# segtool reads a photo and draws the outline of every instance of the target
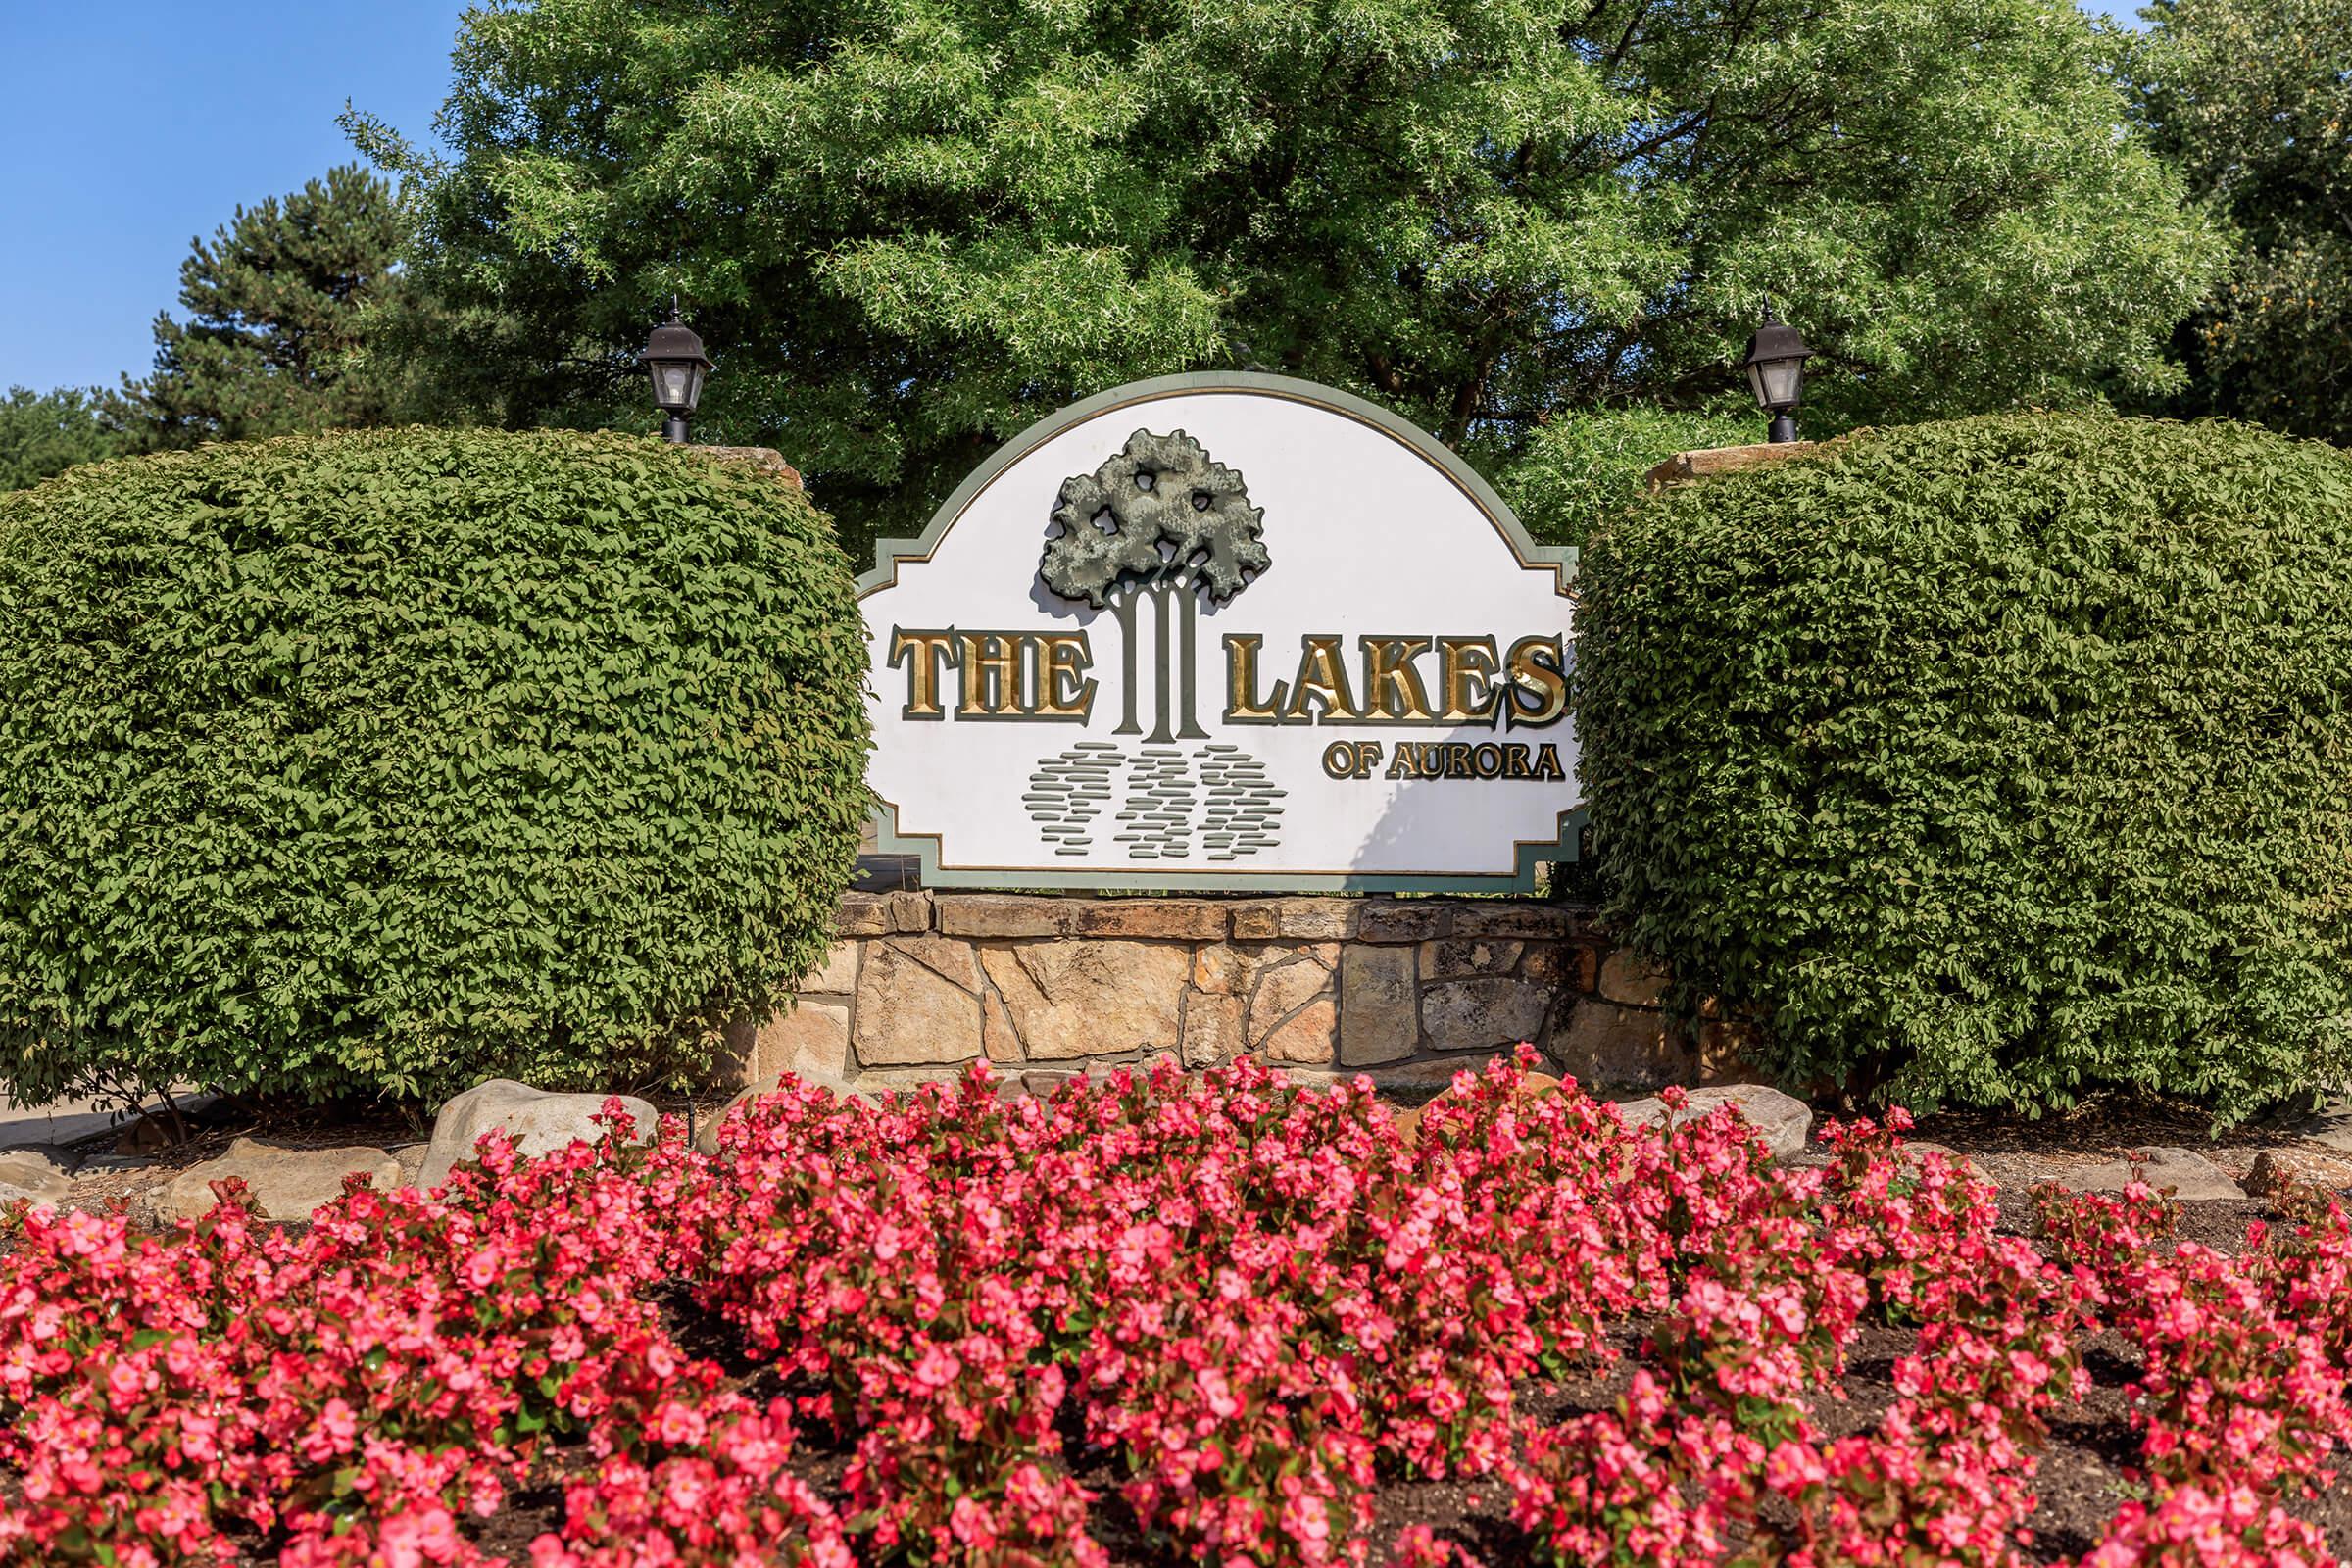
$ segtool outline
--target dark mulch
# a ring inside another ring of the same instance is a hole
[[[2073,1110],[2027,1118],[2012,1111],[1952,1110],[1920,1116],[1912,1136],[1976,1152],[2033,1152],[2054,1149],[2116,1152],[2150,1146],[2176,1146],[2206,1152],[2300,1144],[2301,1140],[2281,1125],[2261,1119],[2217,1129],[2209,1112],[2189,1103],[2139,1095],[2109,1093],[2094,1096]]]

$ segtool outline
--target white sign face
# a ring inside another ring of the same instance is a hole
[[[1077,405],[1014,439],[949,500],[920,541],[883,541],[862,589],[875,743],[868,781],[884,803],[880,848],[920,856],[929,886],[1381,890],[1530,887],[1536,861],[1573,858],[1580,801],[1566,680],[1572,658],[1571,551],[1535,548],[1498,497],[1433,439],[1356,398],[1295,379],[1230,373],[1139,382]]]

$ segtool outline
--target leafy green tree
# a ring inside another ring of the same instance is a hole
[[[198,238],[181,268],[180,300],[190,318],[183,323],[163,313],[155,321],[156,362],[150,377],[123,385],[131,426],[145,445],[164,446],[386,423],[398,416],[399,376],[365,354],[361,312],[371,300],[400,286],[394,263],[406,226],[389,183],[357,165],[337,167],[296,192],[239,209],[209,242]]]
[[[60,389],[40,394],[19,385],[0,398],[0,492],[28,487],[74,465],[114,456],[123,448],[122,433],[107,416],[105,400],[97,393],[76,389]]]
[[[1539,541],[1582,546],[1593,526],[1642,497],[1648,471],[1681,451],[1753,443],[1764,439],[1766,418],[1743,396],[1699,409],[1673,409],[1650,403],[1565,410],[1539,425],[1501,478],[1503,495]]]
[[[419,270],[474,321],[434,372],[496,419],[647,424],[628,353],[676,292],[720,359],[704,428],[786,446],[856,533],[910,526],[990,447],[1075,394],[1139,375],[1197,368],[1258,368],[1321,378],[1397,408],[1505,478],[1548,416],[1640,399],[1689,409],[1718,398],[1768,291],[1822,349],[1811,428],[2168,385],[2167,335],[2206,290],[2225,249],[2172,173],[2128,134],[2114,38],[2062,0],[1199,0],[1024,5],[930,0],[537,0],[467,13],[437,161],[363,116],[349,122],[366,152],[416,182]]]
[[[2181,331],[2183,354],[2196,373],[2181,402],[2184,413],[2222,413],[2256,419],[2285,431],[2352,445],[2352,0],[2159,0],[2142,14],[2154,26],[2132,64],[2144,115],[2158,146],[2179,161],[2194,191],[2226,214],[2241,238],[2242,251],[2225,288]]]

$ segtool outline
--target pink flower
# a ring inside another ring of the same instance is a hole
[[[950,1512],[950,1529],[955,1539],[961,1544],[976,1551],[989,1551],[995,1546],[997,1539],[994,1521],[988,1508],[972,1496],[966,1495],[956,1499]]]

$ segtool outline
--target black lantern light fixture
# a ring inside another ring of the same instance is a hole
[[[1798,438],[1789,411],[1801,401],[1805,362],[1813,354],[1796,329],[1780,321],[1767,300],[1763,323],[1751,338],[1742,367],[1758,406],[1773,415],[1767,438],[1774,444],[1795,442]]]
[[[641,357],[649,371],[656,406],[664,413],[663,437],[672,444],[686,444],[689,418],[695,410],[711,364],[698,335],[685,325],[674,302],[670,321],[655,328]]]

